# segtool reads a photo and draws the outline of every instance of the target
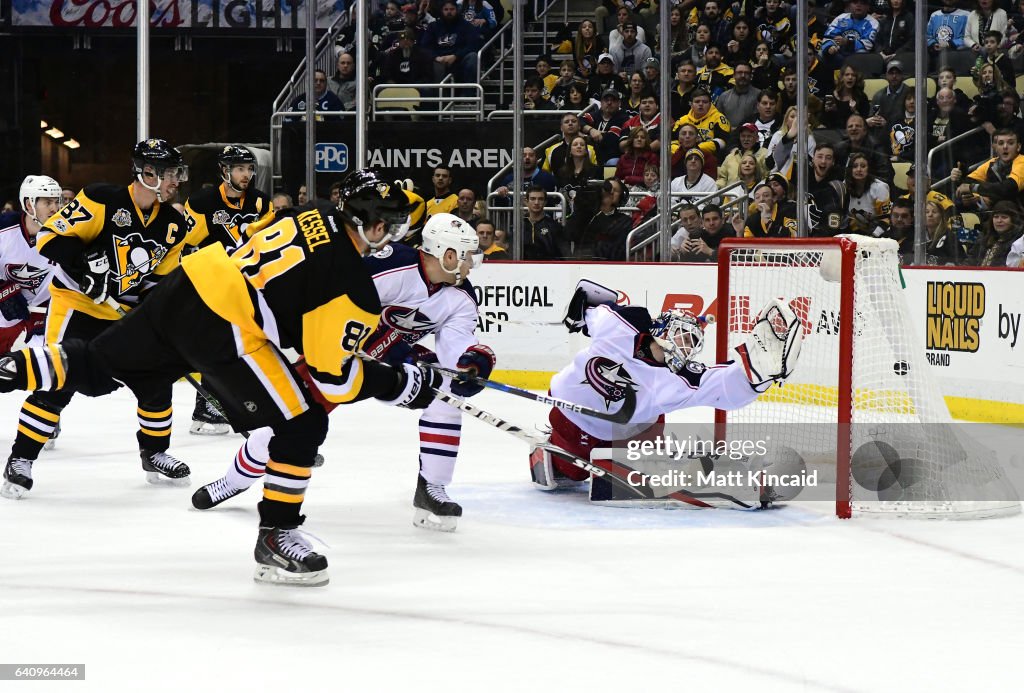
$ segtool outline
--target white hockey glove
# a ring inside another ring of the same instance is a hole
[[[110,272],[109,260],[105,252],[99,251],[93,251],[85,256],[85,271],[79,284],[81,291],[98,304],[102,304],[107,300],[109,293],[108,279]]]
[[[587,308],[596,306],[609,302],[614,303],[619,295],[615,291],[589,280],[581,279],[578,283],[575,291],[568,305],[563,323],[571,333],[583,331],[585,327],[584,315]]]
[[[782,382],[792,373],[800,354],[803,338],[803,332],[801,322],[789,305],[778,299],[773,299],[767,303],[758,315],[753,329],[745,343],[740,345],[737,350],[749,380],[755,391],[764,392],[775,382]]]

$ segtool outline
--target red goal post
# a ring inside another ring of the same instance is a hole
[[[986,517],[1020,512],[1020,502],[998,464],[987,461],[979,444],[967,443],[955,427],[925,358],[923,343],[914,337],[913,320],[905,302],[896,241],[858,236],[830,238],[788,239],[726,238],[719,247],[716,346],[716,361],[728,360],[730,351],[747,338],[759,309],[772,298],[785,299],[801,320],[805,337],[799,360],[784,387],[774,386],[749,406],[733,412],[716,410],[716,434],[727,437],[730,424],[742,424],[747,432],[762,430],[771,435],[774,442],[797,451],[806,462],[835,468],[835,514],[844,519],[855,513],[941,518]],[[864,485],[864,469],[885,471],[888,463],[890,476],[877,495],[871,483]],[[869,454],[882,449],[892,454],[880,461]]]

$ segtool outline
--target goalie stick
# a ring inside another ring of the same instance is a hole
[[[631,388],[626,388],[623,404],[616,413],[608,413],[556,398],[531,392],[503,383],[470,375],[464,372],[429,363],[421,362],[420,365],[457,380],[475,383],[480,385],[552,406],[556,408],[607,421],[618,424],[625,424],[629,422],[635,412],[636,406],[636,391]]]
[[[612,460],[607,461],[609,468],[605,468],[582,459],[563,449],[550,443],[547,437],[523,429],[467,402],[463,399],[449,393],[434,388],[436,398],[472,417],[509,434],[536,448],[541,448],[557,454],[574,465],[598,477],[605,479],[617,487],[640,499],[647,500],[673,500],[698,507],[714,507],[718,502],[728,507],[750,510],[753,506],[727,494],[719,492],[699,493],[677,491],[658,497],[648,486],[640,486],[629,483],[626,478],[633,470]]]

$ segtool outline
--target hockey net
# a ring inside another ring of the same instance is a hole
[[[836,515],[875,514],[953,519],[1001,516],[1021,512],[1018,497],[994,455],[955,427],[914,332],[904,296],[895,241],[852,236],[826,239],[727,239],[719,250],[717,360],[731,358],[729,351],[745,341],[762,306],[773,297],[786,300],[803,322],[804,343],[794,372],[782,387],[774,386],[752,404],[735,412],[716,412],[719,434],[729,438],[729,430],[769,436],[774,444],[794,449],[809,467],[835,469]]]

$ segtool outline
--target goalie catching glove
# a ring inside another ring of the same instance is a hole
[[[803,332],[801,322],[789,305],[778,299],[773,299],[764,306],[758,315],[753,329],[745,343],[738,346],[736,350],[744,367],[747,377],[755,391],[764,392],[775,382],[782,382],[792,373],[800,354],[803,338]]]
[[[584,316],[587,308],[598,306],[605,303],[615,303],[618,296],[617,292],[590,280],[582,279],[578,282],[575,292],[570,300],[563,323],[571,333],[583,331],[588,337]]]

